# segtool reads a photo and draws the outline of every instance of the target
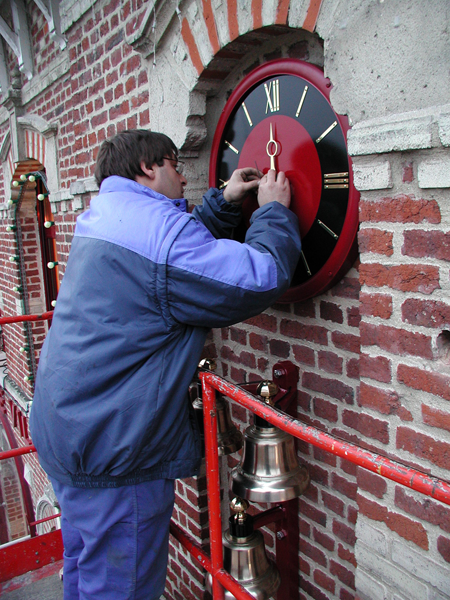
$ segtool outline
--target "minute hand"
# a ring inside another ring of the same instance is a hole
[[[272,123],[270,123],[270,138],[266,146],[266,152],[267,154],[270,158],[270,169],[272,170],[276,170],[275,165],[275,156],[277,155],[278,151],[278,144],[274,138],[273,139]],[[275,145],[274,146],[274,152],[272,153],[270,152],[271,144]]]

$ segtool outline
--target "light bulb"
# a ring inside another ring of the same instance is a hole
[[[34,182],[36,179],[37,178],[33,175],[29,175],[28,179],[30,182]]]
[[[58,301],[54,300],[51,302],[51,306],[54,308],[56,306],[57,302]]]
[[[56,261],[51,261],[53,262],[49,262],[48,261],[47,266],[49,269],[53,269],[57,264],[58,266],[58,262]]]
[[[21,176],[20,174],[20,180],[22,181],[26,181],[26,175],[22,174]]]
[[[20,183],[16,180],[15,179],[12,183],[12,186],[15,187],[19,187]]]
[[[47,228],[51,228],[54,224],[54,222],[52,221],[45,221],[44,223],[44,227]]]

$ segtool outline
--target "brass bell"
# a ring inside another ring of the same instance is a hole
[[[228,402],[220,395],[216,394],[217,433],[218,441],[218,455],[221,456],[231,454],[239,450],[243,444],[243,435],[236,426],[232,423]],[[201,384],[193,382],[190,387],[190,396],[197,420],[203,442],[204,438],[203,411],[203,404],[201,394]],[[212,371],[216,370],[216,362],[212,359],[203,359],[199,364],[199,368],[206,368]]]
[[[236,514],[229,517],[229,529],[223,533],[223,551],[224,569],[242,585],[256,600],[266,600],[272,597],[277,591],[281,582],[280,576],[273,562],[269,560],[266,554],[263,536],[261,532],[253,529],[253,518],[245,513],[249,505],[246,500],[239,498],[234,498],[230,505],[231,510]],[[206,589],[211,592],[212,582],[211,575],[207,575]],[[225,600],[235,600],[234,594],[226,590],[224,596]]]
[[[240,463],[231,471],[231,489],[233,494],[254,502],[270,503],[283,502],[299,496],[304,492],[310,482],[309,474],[305,466],[300,465],[297,458],[294,439],[291,435],[270,424],[263,419],[255,415],[254,424],[247,428],[244,435],[244,448]],[[271,382],[262,382],[258,387],[258,394],[271,406],[278,391],[277,386]]]

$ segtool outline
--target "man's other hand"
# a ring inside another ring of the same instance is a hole
[[[232,204],[241,205],[247,194],[253,190],[257,191],[262,174],[261,172],[254,168],[249,167],[235,170],[223,191],[223,195],[226,201]]]
[[[269,170],[267,174],[263,176],[259,184],[258,197],[258,203],[260,207],[270,202],[276,201],[282,204],[288,208],[290,206],[291,196],[290,184],[284,172],[280,171],[277,174],[275,170]]]

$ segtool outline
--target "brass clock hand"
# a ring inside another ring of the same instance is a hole
[[[270,158],[270,169],[276,170],[275,165],[275,156],[277,155],[278,151],[278,144],[274,138],[273,139],[272,123],[270,123],[270,138],[266,146],[266,152],[267,154]],[[275,150],[272,154],[269,149],[271,144],[274,144],[274,148]]]

